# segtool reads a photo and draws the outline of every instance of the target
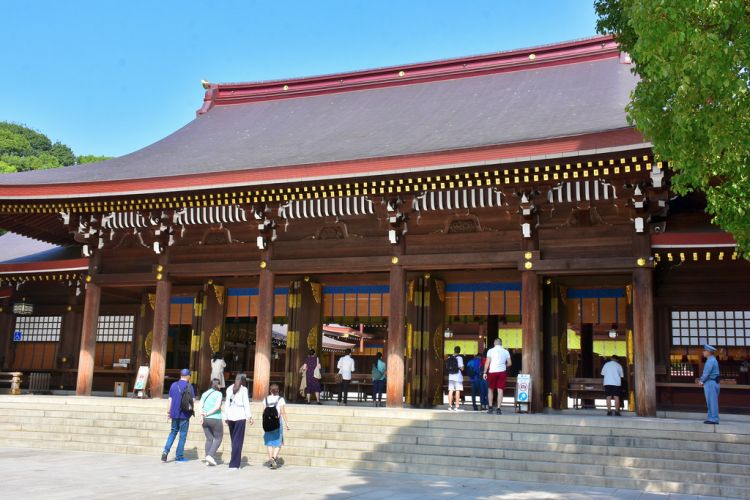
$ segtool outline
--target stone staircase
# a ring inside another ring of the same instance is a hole
[[[750,419],[744,418],[714,427],[698,421],[657,418],[608,417],[587,415],[520,415],[508,412],[501,416],[482,413],[352,407],[292,405],[287,410],[292,429],[287,435],[282,455],[288,465],[370,470],[596,486],[698,495],[750,498]],[[28,447],[150,455],[157,462],[170,426],[165,416],[166,401],[60,396],[0,396],[0,447]],[[259,406],[254,407],[255,424],[246,435],[245,454],[255,466],[265,461]],[[185,454],[189,458],[202,457],[204,438],[199,424],[192,423]],[[223,458],[230,454],[228,432],[221,450]]]

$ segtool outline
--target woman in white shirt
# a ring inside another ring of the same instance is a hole
[[[244,373],[237,374],[237,376],[233,385],[227,389],[227,395],[223,413],[224,419],[229,428],[231,443],[231,459],[229,463],[229,468],[239,470],[245,433],[246,422],[253,424],[247,387],[246,386],[246,377]]]
[[[227,365],[223,358],[222,353],[215,353],[211,362],[211,380],[218,379],[220,382],[219,386],[223,394],[226,387],[225,383],[224,372]]]
[[[272,469],[276,469],[283,464],[283,459],[278,456],[281,448],[284,442],[283,437],[283,428],[285,425],[287,430],[290,430],[287,417],[285,411],[286,402],[279,394],[279,386],[273,383],[270,387],[270,395],[263,400],[264,416],[264,431],[266,427],[265,408],[275,408],[279,417],[278,424],[278,428],[265,431],[264,434],[264,443],[267,447],[269,459],[268,464]]]

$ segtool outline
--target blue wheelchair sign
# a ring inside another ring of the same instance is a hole
[[[15,331],[13,336],[13,340],[16,342],[22,341],[23,335],[22,331]]]
[[[522,392],[518,394],[518,400],[521,401],[527,401],[528,397],[528,393],[524,392]]]

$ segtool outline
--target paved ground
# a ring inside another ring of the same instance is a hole
[[[656,499],[660,500],[683,499],[706,499],[710,497],[645,493],[640,491],[587,487],[575,487],[552,484],[458,478],[287,466],[272,471],[259,464],[246,465],[240,471],[230,471],[225,466],[209,467],[196,460],[186,463],[161,463],[158,456],[153,457],[13,448],[0,448],[0,469],[2,476],[1,498],[51,499],[100,499],[149,498],[190,499],[197,498],[317,499],[322,498],[392,499],[443,498],[450,497],[512,499],[524,500],[551,499],[581,500],[586,499]]]

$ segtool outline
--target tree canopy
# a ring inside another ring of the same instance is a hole
[[[706,194],[708,213],[713,216],[713,222],[733,234],[740,251],[746,255],[750,248],[750,1],[741,0],[594,0],[598,16],[597,29],[602,34],[613,34],[624,52],[628,53],[640,78],[627,110],[629,119],[653,145],[654,152],[659,159],[668,161],[672,172],[672,189],[681,194],[696,190]]]
[[[70,147],[59,142],[53,143],[46,135],[25,126],[8,122],[0,122],[0,173],[7,173],[54,168],[72,165],[78,163],[89,163],[108,159],[108,157],[90,155],[76,156]]]

